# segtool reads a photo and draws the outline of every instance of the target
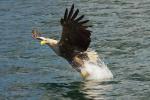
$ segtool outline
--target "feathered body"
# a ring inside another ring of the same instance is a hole
[[[96,74],[100,74],[97,76],[103,76],[102,73],[103,75],[102,69],[99,68],[105,67],[108,71],[109,70],[107,67],[104,63],[102,66],[98,67],[98,62],[99,59],[97,53],[92,51],[92,52],[87,51],[88,48],[90,44],[91,40],[90,35],[91,37],[91,31],[87,29],[89,28],[87,27],[91,27],[91,25],[87,25],[87,22],[90,20],[83,20],[84,16],[84,15],[79,16],[81,17],[77,17],[79,10],[78,9],[74,11],[74,5],[72,5],[70,11],[66,8],[65,13],[63,18],[61,18],[60,22],[62,26],[62,30],[61,37],[60,41],[43,37],[41,37],[39,33],[34,30],[32,31],[33,37],[41,41],[41,44],[46,44],[50,46],[55,52],[58,55],[64,58],[79,72],[80,72],[83,78],[91,77],[92,75],[91,73],[97,72],[96,70],[100,70],[102,71],[97,71],[100,73],[94,73]],[[106,78],[112,78],[113,76],[110,71],[109,71],[109,75],[106,75]],[[90,67],[88,66],[91,64],[92,64]],[[105,77],[101,78],[102,79]],[[93,66],[94,64],[95,66]],[[95,67],[96,65],[97,67]]]

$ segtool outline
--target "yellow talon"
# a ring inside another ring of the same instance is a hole
[[[88,77],[89,73],[87,71],[83,70],[81,70],[81,73],[80,73],[83,78],[84,78]]]

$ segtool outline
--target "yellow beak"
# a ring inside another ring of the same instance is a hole
[[[41,45],[45,45],[46,44],[46,40],[45,42],[44,40],[40,42]]]

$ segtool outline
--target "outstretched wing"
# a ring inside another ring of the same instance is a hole
[[[63,28],[61,39],[59,43],[60,45],[60,49],[65,49],[62,51],[67,50],[67,52],[79,51],[80,52],[86,51],[90,43],[91,39],[90,40],[91,31],[90,31],[86,28],[90,27],[90,25],[86,25],[89,20],[82,20],[84,17],[84,15],[83,15],[79,17],[77,17],[77,16],[79,12],[79,10],[74,11],[74,5],[72,5],[70,10],[69,13],[67,8],[66,8],[64,16],[65,17],[60,20],[60,21]]]

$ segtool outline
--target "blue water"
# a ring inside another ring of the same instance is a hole
[[[0,0],[0,100],[149,100],[150,94],[150,23],[150,0],[75,0],[77,1],[71,0]],[[98,53],[104,60],[114,75],[114,79],[112,81],[104,82],[85,81],[81,79],[79,74],[74,70],[71,67],[63,58],[59,57],[48,47],[44,46],[40,46],[38,42],[32,39],[31,34],[31,30],[36,27],[45,36],[57,39],[60,39],[61,27],[59,21],[63,14],[66,7],[70,7],[73,2],[76,8],[79,8],[81,13],[85,14],[88,19],[90,19],[93,26],[91,29],[93,31],[92,36],[92,41],[90,47],[98,52]]]

